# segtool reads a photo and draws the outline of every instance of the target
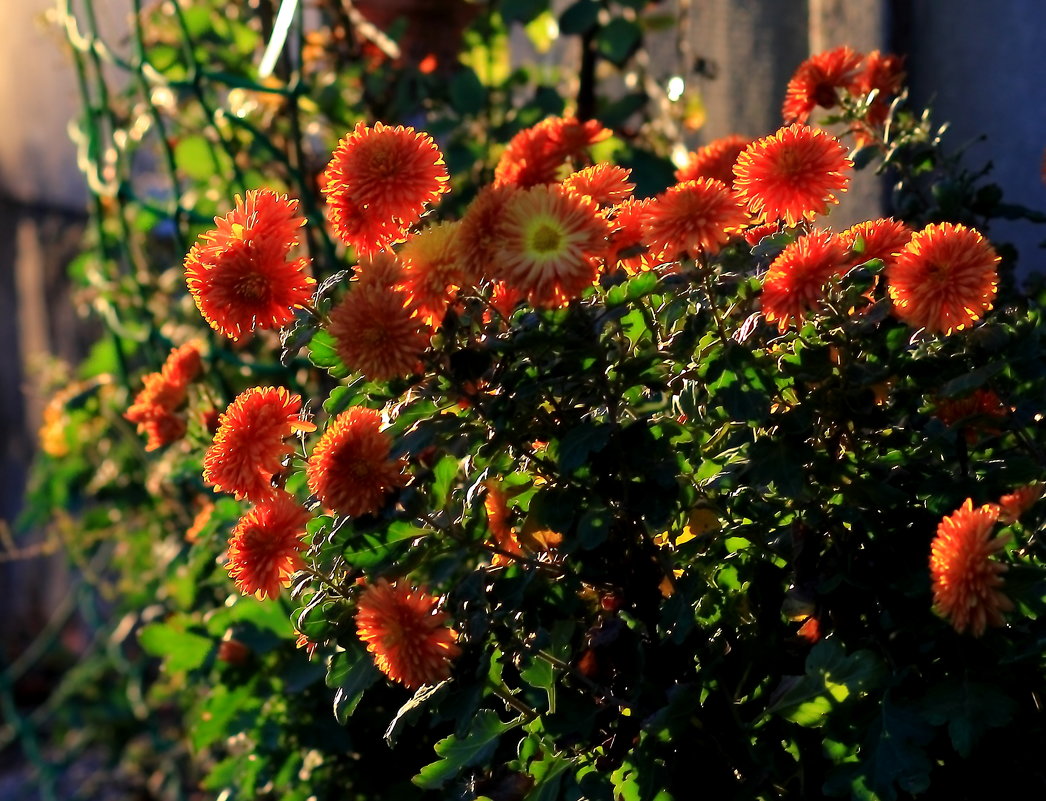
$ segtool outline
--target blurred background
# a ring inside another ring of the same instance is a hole
[[[81,96],[66,39],[52,0],[0,0],[4,21],[0,29],[0,229],[0,499],[0,654],[2,723],[0,735],[0,800],[33,798],[32,779],[23,759],[28,742],[12,710],[33,707],[47,699],[61,666],[48,662],[56,642],[73,655],[88,635],[77,611],[77,579],[45,531],[25,530],[15,543],[10,528],[18,516],[56,363],[77,364],[98,330],[73,300],[65,269],[81,248],[89,197],[69,128],[81,112]],[[953,149],[967,145],[970,164],[992,163],[991,178],[1003,187],[1007,200],[1035,208],[1046,207],[1042,170],[1046,133],[1046,7],[1041,0],[789,0],[664,0],[649,4],[680,25],[654,35],[646,50],[652,75],[680,78],[689,89],[684,99],[666,82],[657,103],[690,102],[694,106],[681,136],[688,149],[732,132],[757,137],[777,129],[786,84],[795,67],[808,55],[845,43],[861,51],[879,49],[904,55],[915,105],[931,104],[936,122],[950,121],[949,141]],[[508,44],[514,63],[538,62],[579,71],[582,59],[574,38],[558,40],[555,30],[546,31],[547,44],[535,46],[533,32],[516,25]],[[422,0],[418,2],[356,3],[379,28],[405,12],[430,28],[444,24],[458,3]],[[838,226],[881,214],[887,194],[875,176],[862,172],[833,223]],[[1025,273],[1046,268],[1039,244],[1046,234],[1025,221],[997,227],[994,238],[1016,244]],[[111,43],[126,42],[131,28],[132,0],[93,2],[99,29]],[[551,5],[555,18],[572,3],[558,0]]]

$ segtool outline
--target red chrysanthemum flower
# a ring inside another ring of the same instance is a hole
[[[1003,584],[1002,574],[1008,566],[993,559],[993,555],[1004,548],[1008,536],[991,537],[997,518],[997,507],[990,504],[974,509],[972,500],[968,499],[963,506],[941,521],[931,548],[930,567],[935,607],[960,634],[968,630],[975,636],[981,636],[987,625],[1003,626],[1002,613],[1013,609],[1012,603],[999,589]]]
[[[629,274],[652,270],[670,259],[665,252],[653,250],[647,245],[644,224],[653,198],[639,200],[631,199],[613,208],[609,216],[610,228],[606,258],[606,266],[611,272],[619,266]]]
[[[765,318],[768,322],[778,321],[779,330],[784,331],[792,320],[801,319],[806,312],[816,308],[823,294],[823,288],[829,280],[845,271],[848,265],[846,248],[829,232],[810,232],[784,248],[771,264],[763,280],[762,295],[762,307]]]
[[[506,319],[510,317],[518,304],[523,301],[524,297],[521,292],[508,286],[502,282],[496,282],[493,286],[489,300],[490,305],[501,317]],[[485,314],[485,323],[490,321]]]
[[[385,288],[392,288],[402,281],[404,272],[402,264],[396,254],[388,251],[381,251],[376,253],[361,257],[354,271],[352,280],[360,286],[379,286]]]
[[[992,423],[1008,416],[1011,410],[1004,404],[996,392],[983,387],[962,398],[942,398],[936,402],[934,413],[939,420],[949,427],[960,426],[968,443],[976,443],[981,433],[992,437],[1002,432]]]
[[[1014,523],[1026,512],[1040,500],[1046,490],[1046,485],[1039,482],[1034,482],[1002,496],[997,502],[999,521],[1006,525]]]
[[[468,282],[461,265],[458,235],[459,223],[444,222],[431,225],[408,239],[399,254],[405,270],[400,285],[405,290],[411,304],[417,311],[424,324],[434,327],[440,325],[456,292]]]
[[[525,294],[534,306],[563,306],[593,284],[597,276],[597,257],[605,251],[607,223],[600,217],[595,203],[587,197],[568,193],[558,186],[537,186],[517,193],[506,206],[501,229],[502,249],[497,269],[505,283]]]
[[[776,223],[765,223],[748,227],[743,233],[743,238],[750,247],[755,248],[765,237],[780,233],[780,226]]]
[[[429,135],[404,126],[389,127],[379,122],[372,128],[360,123],[339,142],[323,175],[321,185],[328,204],[332,230],[345,243],[364,253],[375,251],[399,239],[408,227],[419,220],[427,205],[435,203],[448,188],[449,177],[440,151]]]
[[[297,212],[299,202],[269,190],[250,190],[243,199],[237,196],[235,209],[223,218],[215,218],[216,228],[201,236],[185,257],[185,270],[187,286],[202,315],[214,330],[235,340],[256,328],[277,328],[293,320],[295,309],[309,304],[314,281],[307,273],[309,258],[288,261],[288,255],[298,242],[298,231],[306,221]]]
[[[799,66],[788,84],[782,111],[784,123],[806,122],[814,108],[818,106],[827,109],[835,107],[839,100],[837,92],[838,88],[849,88],[858,75],[863,57],[846,45],[811,56]]]
[[[878,219],[857,224],[839,234],[839,241],[852,253],[852,263],[859,264],[875,259],[881,259],[887,267],[892,265],[897,255],[910,240],[913,232],[905,223],[891,219]]]
[[[495,186],[511,184],[524,188],[555,182],[559,176],[559,170],[567,160],[579,160],[585,158],[590,146],[610,136],[611,132],[595,120],[581,122],[573,118],[552,117],[518,133],[510,141],[495,169]]]
[[[243,595],[255,595],[260,599],[278,597],[281,588],[304,563],[300,555],[306,546],[302,540],[310,515],[290,494],[280,491],[272,497],[251,509],[239,519],[230,536],[226,569]]]
[[[358,635],[374,658],[376,666],[391,679],[413,689],[446,679],[450,672],[450,662],[460,654],[456,632],[447,626],[447,614],[436,610],[438,600],[420,590],[379,579],[363,589],[357,600],[356,622]]]
[[[855,77],[849,89],[856,96],[867,96],[874,90],[878,91],[878,95],[870,105],[864,122],[867,126],[876,127],[882,125],[886,118],[892,98],[900,92],[904,79],[903,58],[892,54],[883,54],[877,49],[866,55],[861,71]],[[865,143],[859,137],[858,144]]]
[[[561,184],[568,191],[587,196],[600,207],[616,205],[629,199],[636,186],[630,180],[631,170],[607,163],[602,163],[583,169],[568,176]]]
[[[201,370],[200,350],[194,342],[172,350],[159,371],[143,377],[143,387],[123,417],[137,425],[138,432],[148,434],[146,450],[153,451],[184,436],[187,426],[185,421],[173,412],[185,401],[188,386]]]
[[[145,450],[151,452],[179,440],[185,436],[187,429],[187,421],[181,416],[173,413],[161,407],[155,407],[148,417],[137,421],[137,432],[146,434],[147,438]]]
[[[989,243],[975,230],[952,223],[930,224],[913,235],[887,272],[888,290],[897,316],[912,326],[924,328],[929,332],[947,334],[970,326],[991,308],[997,290],[999,257]]]
[[[486,185],[472,202],[461,219],[457,234],[459,259],[462,272],[470,283],[477,284],[494,273],[493,265],[499,257],[500,225],[506,204],[519,189],[511,184],[502,186]]]
[[[753,142],[750,138],[734,134],[717,139],[689,154],[685,165],[675,172],[676,181],[681,183],[702,178],[708,178],[720,181],[731,187],[735,179],[733,168],[738,156]]]
[[[404,461],[390,459],[391,439],[380,430],[381,418],[380,412],[364,407],[353,407],[331,421],[313,450],[307,469],[308,486],[324,505],[340,513],[355,517],[374,513],[380,510],[390,492],[406,483],[406,477],[403,473]]]
[[[493,545],[501,552],[493,554],[491,562],[493,566],[509,565],[513,562],[511,555],[523,555],[523,551],[518,538],[511,525],[510,518],[510,511],[507,504],[507,497],[496,481],[488,481],[485,485],[487,489],[484,505],[488,520],[488,526],[493,537]]]
[[[734,168],[735,186],[754,214],[764,215],[767,221],[782,219],[791,227],[800,220],[827,213],[829,204],[838,203],[837,194],[846,190],[850,179],[844,172],[853,166],[846,154],[846,148],[834,137],[822,130],[796,124],[754,142],[738,158]]]
[[[276,491],[271,484],[273,476],[282,471],[281,463],[294,449],[284,441],[298,431],[315,431],[315,425],[299,418],[302,402],[300,396],[291,394],[285,388],[253,387],[239,394],[220,417],[218,430],[204,457],[203,479],[218,491],[233,493],[237,499],[246,498],[254,502],[264,501],[272,497]]]
[[[361,373],[370,380],[383,381],[412,374],[420,365],[419,360],[428,343],[429,329],[419,318],[415,309],[410,306],[407,295],[400,290],[375,283],[352,282],[354,286],[331,312],[327,329],[334,339],[339,357],[350,369]]]
[[[733,233],[748,221],[748,213],[732,189],[722,182],[714,179],[702,178],[673,186],[657,196],[647,208],[643,223],[645,239],[651,251],[664,253],[671,257],[685,252],[695,256],[699,253],[715,254]]]

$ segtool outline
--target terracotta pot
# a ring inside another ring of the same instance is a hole
[[[382,31],[386,31],[400,18],[408,19],[407,27],[399,43],[406,60],[418,64],[430,56],[434,56],[440,70],[450,69],[456,62],[462,44],[463,32],[480,11],[480,5],[464,0],[357,0],[354,4],[362,16]]]

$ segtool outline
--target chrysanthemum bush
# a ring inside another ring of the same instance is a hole
[[[318,182],[327,217],[306,223],[298,199],[261,186],[234,199],[184,257],[186,287],[205,321],[143,386],[127,413],[154,448],[200,478],[184,578],[207,583],[185,609],[142,630],[143,647],[165,657],[166,681],[182,688],[198,756],[213,762],[208,787],[230,787],[248,770],[247,797],[380,792],[394,797],[619,799],[752,798],[969,798],[1014,775],[1042,792],[1044,634],[1043,505],[1046,292],[1016,287],[1013,250],[991,243],[991,218],[1038,215],[1008,204],[942,150],[928,119],[907,107],[899,58],[840,49],[803,63],[789,87],[781,129],[751,141],[734,136],[696,151],[662,193],[636,198],[637,175],[595,155],[610,133],[597,121],[550,116],[506,142],[489,183],[456,214],[441,148],[426,132],[375,122],[346,131]],[[872,165],[896,179],[895,216],[836,230],[829,215],[858,168]],[[212,355],[227,342],[255,337],[269,350],[230,369]],[[341,246],[335,259],[302,250],[302,233],[320,224]],[[201,415],[186,440],[180,415]],[[302,736],[300,715],[319,731],[343,733]]]

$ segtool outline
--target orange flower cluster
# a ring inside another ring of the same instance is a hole
[[[427,205],[435,203],[447,189],[448,174],[441,153],[429,135],[404,126],[389,127],[379,122],[372,128],[360,123],[339,142],[321,179],[321,187],[327,201],[331,228],[339,239],[363,254],[372,253],[401,240],[409,227],[419,220]]]
[[[215,218],[216,228],[202,235],[186,256],[185,271],[187,286],[201,314],[214,330],[236,341],[256,328],[279,328],[294,319],[294,309],[309,305],[314,281],[307,273],[309,258],[301,258],[288,262],[288,254],[298,243],[298,231],[306,221],[297,213],[298,201],[268,190],[250,190],[244,198],[237,197],[235,209],[223,218]]]
[[[899,92],[904,77],[902,59],[892,55],[882,55],[878,49],[864,56],[845,45],[811,56],[799,66],[788,83],[782,114],[785,124],[808,121],[815,108],[834,109],[840,101],[840,89],[856,97],[867,97],[874,89],[879,93],[870,105],[864,124],[872,126],[881,125],[886,116],[891,98]]]
[[[417,589],[380,579],[366,586],[358,597],[356,621],[358,635],[374,657],[377,667],[391,679],[411,689],[438,682],[450,676],[450,662],[460,654],[456,632],[446,625],[447,613],[436,611],[438,600]]]
[[[941,223],[929,225],[913,235],[887,271],[888,290],[896,315],[910,325],[923,328],[932,333],[950,333],[970,326],[991,308],[998,284],[997,267],[1001,259],[988,242],[976,231],[959,224]]]
[[[331,421],[312,451],[307,470],[308,487],[324,504],[340,513],[356,517],[379,512],[388,494],[406,483],[406,477],[403,473],[404,461],[390,459],[391,442],[388,436],[380,430],[381,416],[377,411],[363,407],[353,407]]]
[[[898,255],[911,239],[912,231],[905,223],[891,219],[877,219],[857,224],[845,230],[839,236],[840,242],[852,253],[852,263],[859,264],[875,259],[881,259],[888,268],[894,264]]]
[[[753,141],[749,138],[734,134],[718,139],[688,154],[686,164],[675,172],[675,178],[680,183],[705,178],[721,181],[728,186],[732,186],[735,178],[733,168],[737,158]]]
[[[520,132],[511,139],[495,170],[495,186],[510,184],[522,188],[552,183],[558,179],[560,170],[567,162],[585,159],[591,146],[609,137],[612,133],[596,121],[581,122],[573,118],[552,117]]]
[[[784,220],[787,225],[794,226],[801,220],[827,213],[829,205],[838,203],[837,193],[845,192],[850,180],[846,172],[853,166],[846,154],[846,149],[839,140],[822,130],[794,124],[751,144],[740,154],[734,166],[735,186],[753,214],[763,216],[767,221]]]
[[[816,308],[823,294],[823,288],[828,281],[844,272],[849,267],[846,246],[829,231],[811,233],[786,246],[771,264],[763,280],[762,295],[763,314],[768,322],[777,322],[780,330],[784,331],[792,321],[801,319],[806,312]]]
[[[734,191],[721,181],[708,178],[699,178],[678,183],[659,195],[646,207],[643,219],[643,231],[646,243],[652,251],[673,257],[684,251],[691,254],[715,254],[727,241],[731,234],[742,228],[748,220],[747,210]]]
[[[962,431],[968,443],[972,444],[976,442],[981,434],[996,435],[1001,432],[993,423],[1003,419],[1010,415],[1010,410],[993,390],[981,387],[966,397],[958,398],[942,398],[936,402],[935,416],[949,427],[961,426]]]
[[[501,566],[513,563],[512,555],[523,555],[523,550],[519,540],[511,525],[510,519],[511,513],[508,507],[506,494],[501,488],[497,481],[487,481],[487,493],[484,499],[484,506],[488,521],[488,526],[493,537],[493,545],[499,552],[494,554],[491,560],[492,566]]]
[[[968,630],[975,636],[981,636],[988,625],[1001,626],[1004,622],[1002,613],[1013,609],[1012,602],[1000,591],[1007,566],[992,557],[1005,547],[1008,535],[993,538],[992,533],[999,516],[999,508],[992,503],[975,509],[969,498],[963,506],[941,521],[931,546],[930,569],[935,607],[960,634]]]
[[[1038,481],[1017,489],[1013,492],[1001,496],[997,503],[1000,522],[1007,525],[1014,523],[1040,500],[1046,490],[1046,485]]]
[[[255,387],[242,392],[219,418],[219,428],[204,457],[204,480],[218,491],[233,493],[236,498],[259,502],[271,499],[277,493],[271,481],[282,469],[282,462],[294,449],[284,441],[295,433],[315,430],[315,425],[299,418],[302,403],[300,396],[291,394],[285,388]]]
[[[200,352],[196,344],[191,343],[173,349],[158,372],[147,374],[143,380],[144,386],[124,415],[126,419],[137,425],[138,432],[148,435],[146,451],[154,451],[184,436],[187,425],[185,419],[175,412],[185,401],[188,386],[199,373],[201,366]]]
[[[229,538],[227,570],[244,596],[254,594],[260,599],[277,597],[283,584],[305,564],[299,555],[305,546],[302,540],[310,515],[290,494],[278,490],[272,497],[249,510],[236,524]]]

